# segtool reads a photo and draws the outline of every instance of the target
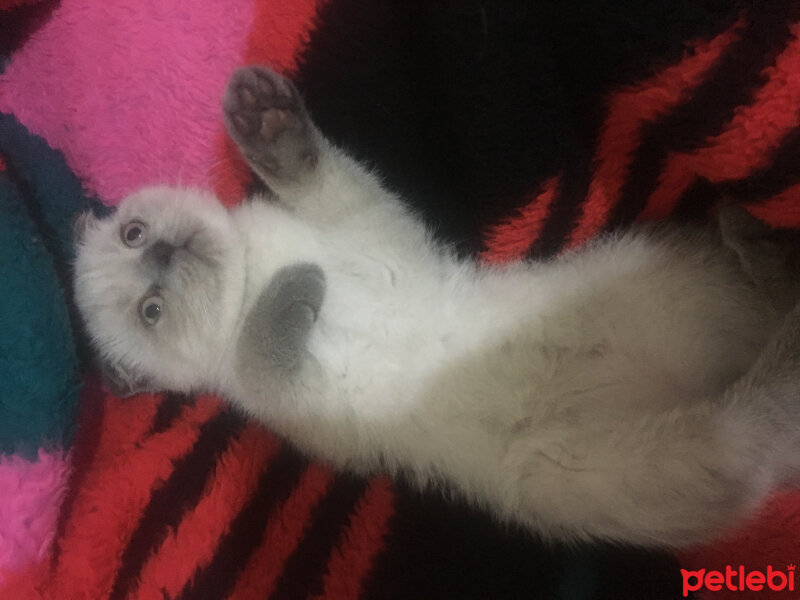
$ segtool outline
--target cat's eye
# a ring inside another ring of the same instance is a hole
[[[146,225],[138,221],[132,221],[121,228],[121,238],[124,244],[132,248],[136,248],[139,247],[145,243]]]
[[[162,315],[163,309],[163,299],[158,295],[152,295],[143,299],[139,307],[139,314],[144,323],[149,326],[155,325]]]

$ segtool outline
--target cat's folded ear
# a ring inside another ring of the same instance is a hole
[[[124,370],[107,362],[101,362],[101,368],[102,376],[112,393],[117,397],[124,398],[143,393],[155,391],[146,378],[140,375],[133,373],[129,370]]]
[[[90,227],[94,217],[90,210],[76,214],[72,221],[72,228],[73,240],[77,243],[82,240],[86,231]]]
[[[113,213],[116,211],[116,207],[110,207],[102,206],[100,207],[93,207],[77,214],[72,221],[72,232],[74,242],[79,243],[83,238],[86,231],[96,223],[98,219]]]

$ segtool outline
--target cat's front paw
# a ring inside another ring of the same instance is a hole
[[[248,315],[240,342],[239,354],[243,359],[244,368],[249,372],[284,376],[292,373],[298,368],[306,351],[308,338],[322,306],[326,287],[324,274],[316,264],[300,263],[283,267],[272,278],[261,294]]]
[[[252,168],[269,183],[276,180],[290,182],[297,181],[314,169],[318,160],[318,149],[316,131],[297,90],[289,80],[262,65],[238,68],[229,81],[223,100],[223,109],[227,130]]]

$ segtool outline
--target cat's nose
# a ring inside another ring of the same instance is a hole
[[[174,246],[162,240],[158,240],[149,247],[145,252],[158,266],[164,267],[168,266],[175,250]]]

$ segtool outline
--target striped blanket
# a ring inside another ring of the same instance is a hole
[[[264,63],[292,75],[324,133],[381,173],[388,186],[405,195],[440,237],[467,254],[492,262],[549,257],[576,247],[600,233],[647,219],[703,220],[722,198],[734,199],[774,227],[800,228],[800,0],[651,0],[520,2],[369,0],[59,0],[0,0],[0,277],[5,293],[0,295],[0,598],[37,599],[475,598],[662,599],[685,598],[681,569],[781,569],[800,560],[800,494],[790,492],[774,497],[752,523],[709,546],[672,553],[608,545],[560,546],[499,524],[454,496],[416,490],[402,480],[360,479],[308,460],[284,442],[211,397],[145,396],[120,401],[100,383],[70,298],[71,218],[88,207],[113,206],[138,186],[154,182],[210,188],[230,206],[258,187],[223,131],[219,104],[226,79],[241,64]],[[701,589],[686,594],[699,598],[762,598],[758,592]]]

